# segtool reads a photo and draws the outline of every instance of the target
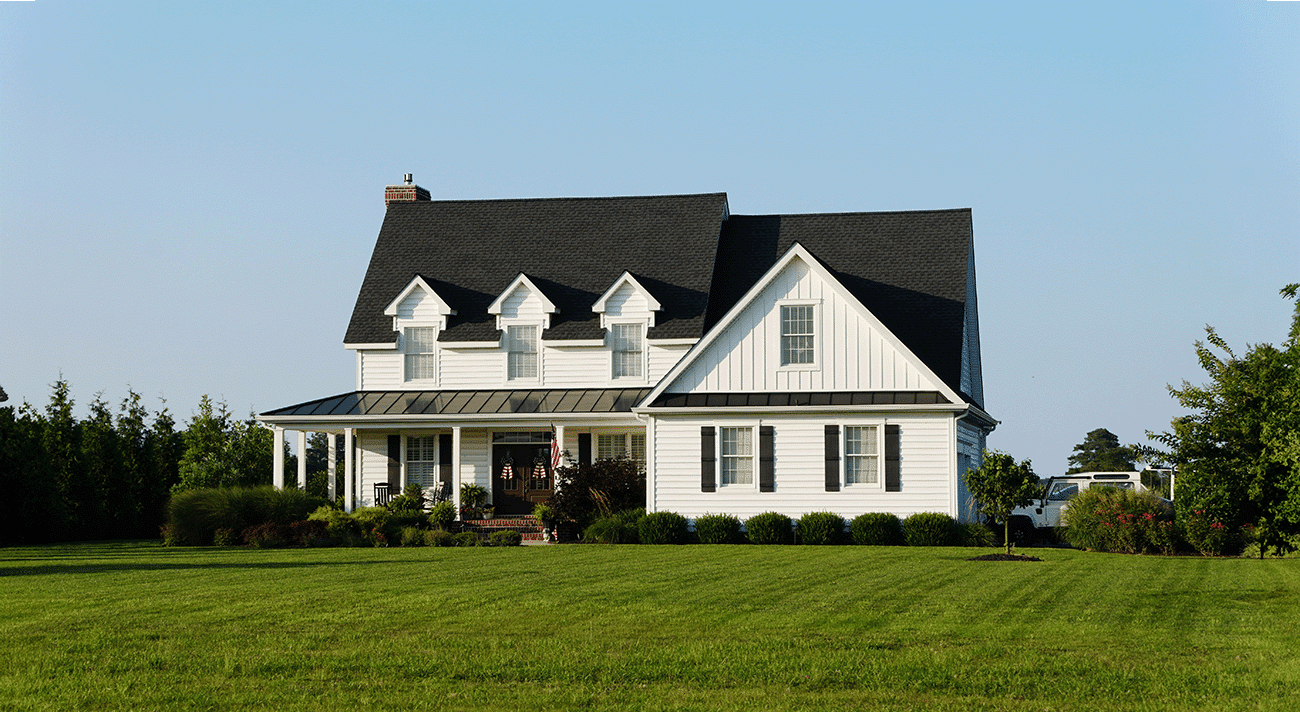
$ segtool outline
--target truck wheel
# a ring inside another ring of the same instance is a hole
[[[1010,535],[1013,543],[1017,546],[1031,546],[1036,542],[1037,536],[1037,531],[1029,520],[1022,518],[1017,518],[1010,521]]]

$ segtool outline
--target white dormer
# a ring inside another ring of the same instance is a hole
[[[488,308],[489,313],[495,315],[497,328],[504,331],[509,324],[530,323],[540,324],[543,330],[549,328],[551,315],[560,312],[554,303],[524,274],[520,273],[515,279]]]
[[[644,322],[648,328],[655,326],[655,312],[663,310],[661,305],[647,289],[637,281],[633,275],[625,271],[597,301],[592,308],[593,312],[600,314],[600,326],[607,330],[611,323]]]
[[[384,314],[393,318],[393,329],[400,332],[406,325],[435,326],[442,331],[447,328],[447,316],[457,314],[447,303],[423,278],[417,275],[384,310]]]

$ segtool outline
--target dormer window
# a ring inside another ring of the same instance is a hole
[[[508,326],[506,331],[507,351],[507,380],[535,380],[539,377],[538,344],[538,326]]]
[[[437,379],[436,359],[436,342],[438,330],[433,327],[407,327],[404,332],[405,360],[405,381]]]
[[[639,324],[611,324],[610,329],[610,338],[612,353],[612,378],[617,379],[624,378],[642,380],[644,371],[643,366],[644,357],[643,326]]]

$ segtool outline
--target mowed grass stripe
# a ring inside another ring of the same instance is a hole
[[[341,549],[319,550],[165,549],[139,542],[0,549],[0,709],[555,709],[583,706],[626,709],[1200,709],[1300,709],[1298,562],[1090,555],[1068,550],[1035,550],[1042,564],[965,562],[974,550],[855,547],[708,547],[568,546],[503,549]]]

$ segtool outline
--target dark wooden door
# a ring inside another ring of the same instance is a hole
[[[492,446],[493,456],[493,500],[497,516],[531,514],[535,504],[549,500],[553,490],[553,480],[549,460],[549,444],[496,444]]]

